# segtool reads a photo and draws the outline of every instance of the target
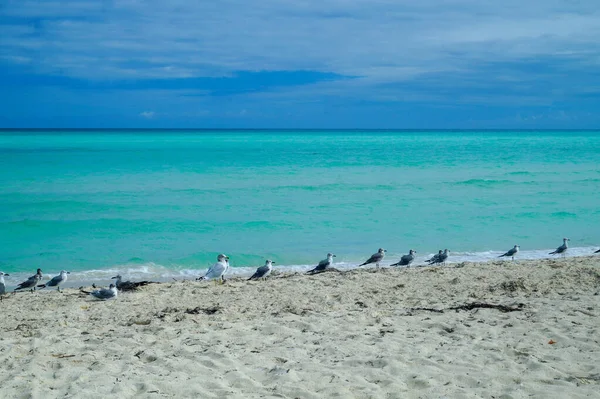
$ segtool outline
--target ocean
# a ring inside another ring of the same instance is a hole
[[[129,278],[189,278],[199,276],[222,252],[230,256],[233,273],[246,273],[272,258],[282,270],[305,270],[333,251],[339,267],[353,267],[382,247],[388,250],[385,265],[397,260],[411,248],[417,250],[417,264],[440,249],[449,248],[451,262],[490,260],[519,243],[522,258],[545,257],[567,237],[571,238],[569,256],[588,255],[600,246],[600,131],[140,131],[6,131],[0,131],[0,270],[12,274],[9,286],[41,267],[47,275],[69,269],[71,281],[105,280],[118,272]]]

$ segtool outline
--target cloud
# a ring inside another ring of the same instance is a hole
[[[600,15],[597,0],[507,0],[499,2],[467,0],[301,0],[290,2],[275,0],[228,0],[195,2],[186,0],[71,0],[21,0],[4,3],[0,9],[0,68],[24,74],[37,85],[56,84],[73,90],[112,90],[138,93],[139,109],[154,109],[162,116],[176,102],[182,114],[204,115],[207,97],[219,96],[237,98],[231,109],[218,111],[228,103],[218,101],[207,110],[211,114],[236,114],[243,108],[253,115],[257,114],[252,101],[283,104],[313,104],[322,101],[338,104],[361,104],[373,102],[396,104],[407,102],[438,105],[487,104],[494,106],[551,106],[556,103],[571,102],[585,94],[590,102],[597,98],[600,81],[595,72],[600,66]],[[151,103],[142,92],[144,88],[165,91],[162,103]]]
[[[92,79],[222,76],[239,71],[313,70],[321,72],[392,80],[404,78],[408,69],[413,76],[438,71],[473,68],[477,62],[503,61],[543,55],[560,57],[566,51],[572,52],[569,56],[582,62],[591,61],[599,56],[600,18],[595,0],[574,3],[542,0],[526,2],[511,0],[496,3],[473,0],[440,1],[425,0],[416,5],[411,1],[372,0],[336,0],[285,2],[274,0],[201,2],[152,0],[143,2],[118,0],[110,1],[82,0],[68,3],[42,0],[11,2],[4,6],[2,52],[15,57],[37,57],[39,70],[48,73],[60,73]],[[27,33],[33,26],[35,34]]]
[[[156,115],[157,114],[153,111],[144,111],[139,114],[139,115],[144,118],[147,119],[153,119]]]

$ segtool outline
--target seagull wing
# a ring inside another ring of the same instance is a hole
[[[405,255],[401,257],[400,261],[391,265],[392,266],[401,266],[408,265],[413,260],[413,256],[411,255]]]
[[[440,254],[437,254],[435,255],[431,258],[428,260],[426,261],[431,264],[432,263],[436,263],[438,260],[440,256]]]
[[[511,249],[502,255],[498,256],[501,257],[505,257],[512,256],[516,253],[516,249],[514,248]]]
[[[249,280],[261,278],[266,275],[269,271],[269,267],[265,265],[260,267],[256,270],[256,271],[250,278]]]
[[[559,246],[556,250],[550,253],[551,254],[558,254],[564,252],[567,248],[567,247],[564,243],[563,245]]]
[[[323,260],[321,260],[315,268],[308,271],[307,273],[310,274],[314,274],[326,270],[331,264],[328,258]]]
[[[15,289],[16,290],[27,288],[30,288],[36,285],[39,280],[35,278],[37,275],[31,277],[25,281],[19,284]]]
[[[443,263],[447,258],[448,256],[443,254],[439,254],[435,256],[433,260],[428,263],[432,264]]]
[[[114,293],[112,290],[103,288],[105,289],[96,290],[91,292],[91,295],[99,299],[109,299],[113,297],[114,297]]]
[[[382,259],[382,255],[379,253],[375,253],[377,254],[373,254],[367,261],[360,265],[361,266],[369,264],[378,262]]]
[[[204,277],[204,278],[208,279],[212,279],[221,277],[224,273],[228,266],[220,262],[217,262],[208,270]]]
[[[325,269],[331,265],[329,259],[323,259],[325,260],[321,260],[317,266],[316,269],[321,270]]]
[[[401,259],[402,265],[407,265],[411,263],[414,259],[414,256],[409,254],[410,255],[403,255]]]
[[[46,282],[46,286],[55,286],[59,284],[63,280],[61,275],[60,275],[53,277],[47,284]]]
[[[121,283],[117,284],[117,288],[122,291],[131,291],[136,289],[136,283],[134,283],[130,281],[126,281],[124,282],[119,282]]]

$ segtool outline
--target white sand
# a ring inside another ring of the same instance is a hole
[[[571,258],[563,260],[525,261],[515,264],[510,261],[431,268],[363,270],[307,276],[297,274],[273,276],[267,281],[230,280],[223,286],[191,281],[151,285],[135,293],[123,293],[116,301],[98,302],[72,288],[59,292],[23,293],[7,297],[1,304],[3,320],[0,326],[0,398],[90,398],[113,393],[118,398],[149,397],[253,398],[258,397],[305,398],[600,398],[600,258]],[[523,304],[522,311],[504,313],[496,309],[453,310],[439,313],[409,308],[422,307],[441,309],[474,302],[509,305]],[[187,308],[217,309],[214,314],[187,314]]]

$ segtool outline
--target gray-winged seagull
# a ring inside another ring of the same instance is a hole
[[[443,250],[440,249],[438,253],[434,255],[429,259],[425,261],[430,264],[436,263],[438,258],[443,254]]]
[[[55,285],[60,293],[60,285],[67,281],[67,275],[71,273],[70,272],[63,270],[58,275],[54,277],[48,282],[37,286],[39,288],[54,287]]]
[[[333,257],[336,257],[336,255],[331,253],[328,253],[326,259],[320,261],[316,267],[314,269],[307,271],[307,274],[316,274],[321,273],[332,267],[333,263]]]
[[[262,278],[265,279],[269,276],[272,271],[272,265],[276,262],[274,262],[270,260],[266,260],[265,265],[258,267],[256,271],[248,280],[258,279]]]
[[[408,266],[414,261],[415,257],[415,255],[417,252],[412,249],[410,249],[409,254],[402,256],[399,262],[395,263],[390,266]]]
[[[378,266],[379,268],[379,263],[384,259],[386,250],[382,248],[379,248],[377,253],[373,254],[368,260],[358,266],[363,266],[369,264],[375,263],[377,268]]]
[[[117,298],[118,294],[118,290],[114,284],[110,284],[108,289],[104,288],[97,290],[91,292],[90,295],[91,295],[98,299],[103,300],[107,300]]]
[[[122,276],[120,275],[116,275],[118,276],[111,277],[111,279],[116,279],[115,283],[118,290],[125,291],[131,291],[135,290],[139,287],[145,286],[151,284],[155,283],[151,281],[132,282],[130,281],[122,281]]]
[[[563,238],[563,244],[560,246],[554,251],[548,254],[561,254],[564,256],[568,248],[568,241],[570,241],[570,239],[568,238]]]
[[[36,286],[41,279],[42,277],[42,270],[38,268],[36,273],[32,276],[31,276],[25,281],[21,283],[16,287],[14,291],[30,288],[32,291],[35,290]]]
[[[514,245],[514,247],[505,253],[499,256],[500,257],[511,257],[514,262],[515,255],[519,252],[520,248],[520,246],[518,245]]]
[[[435,259],[431,258],[434,259],[428,263],[431,265],[432,264],[443,263],[445,264],[449,254],[449,250],[447,249],[445,249],[443,253],[439,254],[435,257],[434,256]]]

